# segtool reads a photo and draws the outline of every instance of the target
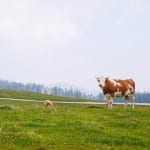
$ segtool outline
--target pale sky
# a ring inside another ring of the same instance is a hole
[[[95,76],[108,76],[112,78],[133,78],[136,83],[136,91],[150,91],[150,0],[0,0],[0,79],[19,82],[28,83],[33,82],[47,85],[54,84],[58,82],[63,82],[83,88],[91,90],[100,90],[96,81]]]

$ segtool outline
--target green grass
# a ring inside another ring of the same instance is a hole
[[[102,149],[107,150],[125,150],[129,149],[142,150],[150,150],[150,108],[145,106],[136,106],[134,111],[129,105],[125,110],[123,106],[116,106],[111,110],[108,109],[106,105],[95,105],[95,107],[91,107],[91,105],[65,104],[55,104],[51,109],[46,109],[43,105],[43,103],[33,102],[20,102],[16,101],[0,100],[0,150],[21,150],[19,149],[27,150],[71,150],[97,150]],[[61,96],[57,98],[61,101]]]

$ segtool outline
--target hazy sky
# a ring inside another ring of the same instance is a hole
[[[41,83],[47,85],[53,84],[59,82],[65,82],[80,87],[92,90],[99,90],[98,84],[94,76],[108,76],[114,78],[133,78],[136,82],[136,89],[139,91],[150,91],[150,0],[0,0],[0,79],[27,83],[32,82]]]

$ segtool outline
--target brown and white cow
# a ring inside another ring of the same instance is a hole
[[[130,98],[132,101],[132,108],[134,108],[135,94],[135,82],[131,79],[111,79],[104,77],[98,77],[96,78],[99,84],[99,86],[102,90],[104,95],[105,100],[107,100],[108,108],[112,108],[113,98],[116,97],[121,97],[119,98],[124,97],[125,99],[125,108],[127,105],[127,103]]]

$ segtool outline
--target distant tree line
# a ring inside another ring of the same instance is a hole
[[[65,88],[65,89],[62,88],[57,86],[49,87],[41,84],[31,83],[23,84],[25,83],[12,82],[5,80],[0,80],[0,88],[7,89],[17,90],[26,91],[35,92],[39,93],[52,95],[57,96],[65,96],[69,97],[84,98],[96,100],[103,100],[103,94],[101,92],[97,95],[93,95],[92,93],[87,93],[83,92],[79,89],[75,89],[71,87],[69,89]],[[148,92],[137,92],[136,95],[136,102],[150,102],[150,93]],[[123,102],[124,100],[119,98],[115,98],[114,101],[119,102]]]
[[[40,84],[30,83],[25,84],[16,82],[10,82],[6,80],[0,80],[0,88],[9,89],[17,90],[28,91],[41,93],[45,93],[48,94],[50,89],[49,88],[44,86],[45,85]]]
[[[0,88],[7,89],[17,90],[26,91],[35,92],[39,93],[52,95],[59,96],[65,96],[70,97],[83,98],[94,99],[98,99],[99,94],[98,96],[95,96],[91,94],[88,94],[76,88],[77,89],[75,89],[71,87],[68,89],[66,88],[64,89],[60,87],[56,86],[51,87],[45,86],[41,84],[31,83],[23,84],[25,83],[12,82],[5,80],[0,80]]]

